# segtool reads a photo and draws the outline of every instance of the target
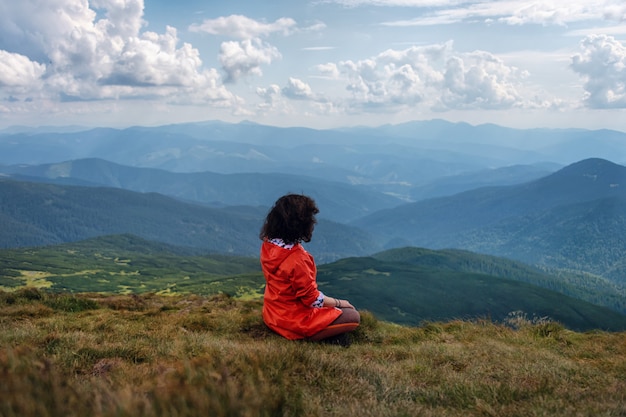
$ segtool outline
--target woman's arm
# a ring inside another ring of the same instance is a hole
[[[325,307],[329,307],[348,308],[355,309],[355,307],[351,305],[349,301],[341,299],[339,299],[327,296],[324,296],[324,302],[323,306]]]
[[[314,307],[328,307],[349,308],[356,309],[347,300],[339,299],[323,295],[323,303],[318,305],[319,299],[322,295],[317,286],[316,278],[317,274],[316,266],[312,256],[302,249],[299,254],[291,255],[288,259],[293,262],[293,269],[291,274],[292,278],[292,286],[296,291],[296,296],[306,305]],[[314,297],[318,298],[317,303]],[[295,248],[292,250],[300,250]],[[297,248],[301,248],[299,245]]]

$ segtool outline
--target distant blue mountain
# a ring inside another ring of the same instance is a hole
[[[602,159],[592,158],[575,163],[543,178],[518,185],[482,188],[450,196],[412,203],[381,211],[357,220],[351,224],[376,235],[390,247],[410,245],[432,248],[458,248],[520,260],[528,263],[591,272],[626,284],[626,238],[626,167]]]
[[[397,198],[369,188],[294,174],[278,173],[255,173],[221,174],[209,172],[195,173],[175,173],[155,168],[138,168],[120,165],[99,159],[81,159],[67,162],[31,166],[23,165],[0,168],[0,172],[18,179],[69,185],[102,186],[119,188],[139,192],[155,192],[173,197],[185,201],[200,203],[216,207],[235,206],[259,206],[270,207],[276,199],[282,195],[290,192],[307,194],[314,198],[321,210],[319,217],[341,222],[346,222],[382,209],[396,206],[404,202]]]
[[[17,132],[6,131],[0,135],[0,165],[30,164],[36,165],[88,158],[99,158],[126,166],[163,169],[174,172],[255,173],[287,173],[364,186],[408,200],[435,196],[415,190],[443,178],[520,165],[535,166],[546,163],[561,166],[592,157],[609,159],[617,163],[626,163],[626,134],[618,131],[569,129],[513,129],[492,125],[472,125],[435,120],[378,127],[319,130],[303,128],[280,128],[249,123],[230,124],[214,121],[153,127],[135,127],[124,129],[96,129],[81,131],[70,130],[45,133],[39,131]],[[530,179],[523,174],[507,184],[518,183]]]

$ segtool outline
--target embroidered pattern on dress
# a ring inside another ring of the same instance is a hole
[[[324,301],[324,295],[320,290],[317,298],[311,305],[311,307],[315,308],[319,308],[323,307]]]
[[[288,244],[284,242],[281,238],[272,238],[274,239],[269,239],[269,242],[282,248],[290,250],[291,249],[296,245],[294,244]]]

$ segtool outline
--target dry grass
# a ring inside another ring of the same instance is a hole
[[[550,322],[530,323],[517,320],[515,328],[484,322],[427,323],[415,329],[381,322],[365,312],[362,325],[353,335],[353,345],[347,349],[334,345],[287,341],[269,332],[260,319],[260,301],[242,301],[223,296],[210,297],[51,295],[33,289],[14,293],[0,293],[0,416],[321,416],[626,416],[626,333],[576,333]]]

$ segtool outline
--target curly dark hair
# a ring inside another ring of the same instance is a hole
[[[260,233],[260,239],[270,238],[281,238],[285,243],[294,244],[301,241],[310,242],[314,227],[317,222],[315,216],[319,211],[314,200],[308,196],[296,194],[288,194],[279,198],[267,215]]]

